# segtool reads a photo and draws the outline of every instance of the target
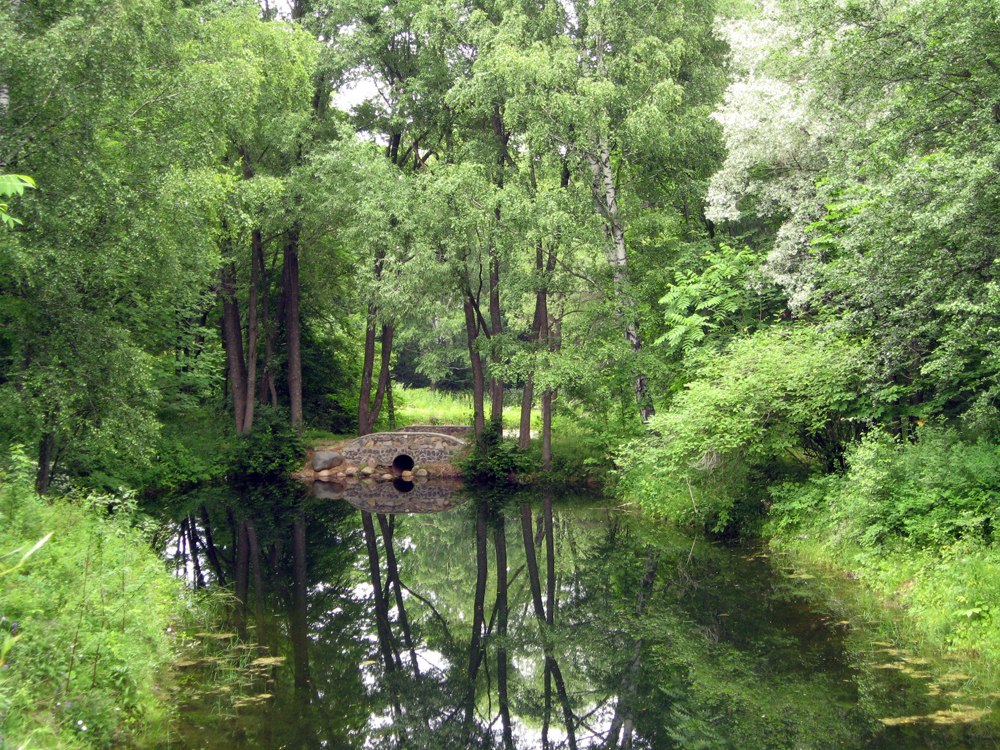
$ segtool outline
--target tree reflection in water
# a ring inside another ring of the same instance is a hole
[[[583,499],[509,492],[472,492],[465,503],[441,513],[406,514],[359,510],[340,500],[309,498],[299,485],[268,485],[229,490],[219,488],[180,498],[170,550],[194,586],[233,586],[235,629],[286,661],[272,669],[259,688],[270,696],[232,714],[199,715],[196,747],[297,748],[589,748],[788,747],[962,747],[971,743],[968,725],[934,729],[933,742],[913,728],[883,726],[881,716],[934,709],[933,699],[898,682],[904,678],[859,663],[843,631],[823,624],[815,609],[765,562],[659,529],[613,509],[584,509]],[[887,707],[878,700],[906,693],[907,708]],[[511,544],[510,525],[520,525],[519,542]]]

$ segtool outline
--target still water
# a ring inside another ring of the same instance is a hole
[[[729,547],[680,534],[590,495],[468,490],[430,483],[407,488],[319,485],[311,492],[293,484],[211,489],[177,499],[166,553],[194,586],[224,586],[235,594],[230,631],[192,634],[195,656],[178,664],[177,700],[186,706],[170,748],[714,748],[1000,748],[990,696],[975,695],[970,678],[945,662],[927,660],[892,643],[890,626],[862,623],[840,604],[835,588],[753,548]]]

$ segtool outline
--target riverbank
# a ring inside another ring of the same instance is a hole
[[[14,748],[60,748],[119,747],[154,742],[166,732],[172,714],[171,701],[167,699],[168,668],[180,648],[176,632],[196,620],[200,607],[180,579],[173,577],[149,544],[152,523],[138,515],[131,495],[77,494],[63,499],[40,498],[32,488],[30,467],[16,459],[14,468],[0,475],[0,746]]]
[[[1000,552],[995,543],[994,518],[1000,505],[1000,448],[992,440],[939,425],[927,425],[906,441],[875,429],[848,448],[842,472],[809,473],[773,462],[764,467],[734,462],[690,471],[684,484],[667,475],[659,486],[638,469],[655,465],[648,454],[629,469],[618,491],[651,512],[681,525],[699,526],[732,535],[761,537],[769,546],[816,573],[831,573],[865,592],[866,606],[888,611],[899,624],[900,639],[963,664],[963,668],[986,693],[1000,689],[1000,623],[995,582],[1000,576]]]
[[[853,590],[849,594],[853,608],[876,620],[891,621],[898,642],[909,644],[915,650],[954,662],[954,671],[968,676],[969,686],[977,692],[988,693],[1000,690],[1000,625],[997,621],[996,581],[1000,579],[1000,555],[996,550],[967,542],[960,542],[938,550],[917,550],[903,546],[874,552],[844,539],[826,524],[819,522],[784,528],[768,527],[768,546],[792,564],[814,574],[840,579]]]

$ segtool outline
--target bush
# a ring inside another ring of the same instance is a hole
[[[816,327],[790,326],[772,328],[734,342],[724,355],[712,361],[663,412],[652,419],[650,435],[627,444],[619,453],[621,491],[649,511],[722,530],[748,522],[764,508],[762,502],[746,502],[755,485],[770,483],[789,472],[800,472],[814,465],[831,470],[840,466],[845,445],[861,427],[855,416],[865,413],[863,387],[868,361],[864,350]]]
[[[916,548],[944,548],[962,539],[976,543],[991,543],[1000,504],[1000,446],[981,440],[965,443],[954,429],[928,425],[920,430],[914,442],[900,441],[882,431],[873,431],[848,452],[848,471],[843,475],[814,479],[803,485],[785,485],[774,490],[773,522],[781,529],[804,523],[814,524],[819,511],[841,535],[865,548],[872,549],[901,542]]]
[[[528,453],[520,449],[515,441],[502,438],[500,425],[488,425],[471,453],[459,461],[459,465],[466,477],[474,481],[485,482],[510,480],[516,474],[528,472],[537,467]]]
[[[120,747],[147,731],[162,718],[163,702],[156,681],[172,655],[171,626],[185,599],[182,584],[171,576],[132,522],[134,512],[130,498],[90,494],[47,502],[31,490],[30,469],[22,459],[0,477],[0,650],[7,653],[0,673],[0,736],[4,747]],[[51,538],[16,570],[12,569],[25,551],[51,533]]]
[[[248,434],[241,436],[237,439],[231,466],[234,474],[240,477],[273,477],[282,475],[298,467],[304,460],[305,449],[301,439],[291,426],[289,416],[285,410],[262,406],[258,406],[252,431]]]

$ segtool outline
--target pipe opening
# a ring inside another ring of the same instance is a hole
[[[393,470],[399,473],[406,471],[412,471],[415,465],[414,459],[410,456],[406,454],[400,454],[393,459],[392,466]]]

